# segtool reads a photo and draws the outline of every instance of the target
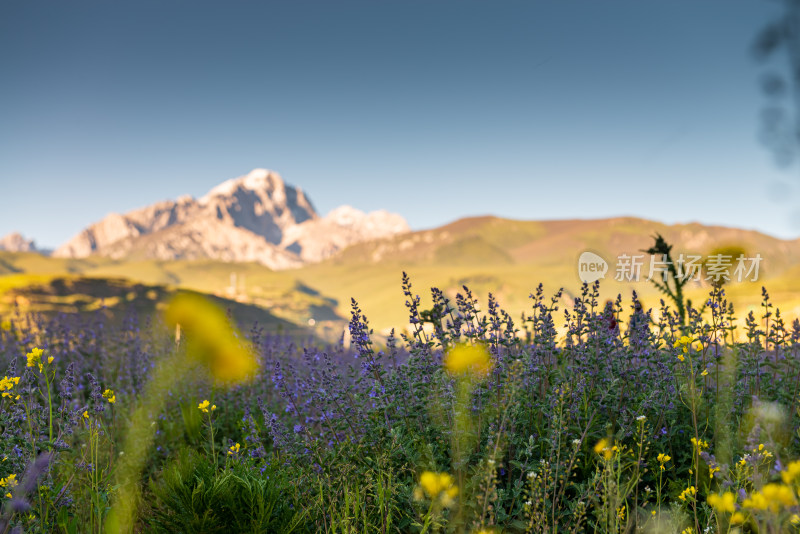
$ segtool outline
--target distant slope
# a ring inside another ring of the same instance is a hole
[[[31,310],[46,316],[62,313],[75,313],[102,312],[112,318],[119,319],[132,311],[145,315],[150,315],[163,308],[175,292],[174,288],[136,283],[124,279],[102,278],[69,275],[59,276],[17,274],[0,278],[0,316],[6,318]],[[209,297],[221,307],[230,311],[234,320],[243,325],[251,325],[256,322],[266,328],[296,335],[312,335],[309,330],[277,317],[260,307],[214,296]]]
[[[349,316],[350,298],[356,298],[378,333],[392,327],[405,328],[408,319],[400,284],[402,271],[410,273],[415,292],[423,296],[423,306],[428,306],[430,286],[438,287],[452,297],[466,284],[484,301],[491,291],[515,318],[530,310],[529,295],[541,281],[549,294],[564,286],[564,305],[580,290],[576,261],[581,253],[589,249],[608,260],[610,271],[601,286],[603,298],[613,298],[619,292],[628,298],[635,289],[647,307],[657,307],[661,295],[646,281],[648,262],[644,263],[641,282],[614,281],[616,257],[621,254],[640,254],[653,243],[652,236],[660,232],[674,246],[673,253],[706,255],[718,247],[735,246],[763,258],[759,281],[731,284],[727,289],[741,316],[759,303],[761,284],[769,287],[774,302],[791,316],[800,316],[800,240],[780,240],[754,231],[692,224],[670,225],[628,217],[595,220],[521,221],[490,217],[464,218],[442,227],[359,243],[322,262],[289,271],[273,271],[255,263],[226,263],[214,260],[181,261],[115,260],[93,256],[82,260],[69,260],[25,254],[0,253],[0,269],[10,272],[55,274],[66,272],[101,277],[122,277],[148,284],[184,287],[237,300],[266,309],[278,317],[306,327],[309,321],[333,334],[342,332]],[[694,302],[702,302],[710,287],[694,283],[687,291]]]
[[[588,249],[608,260],[610,270],[601,285],[603,298],[613,298],[618,292],[629,297],[634,289],[648,306],[657,307],[661,296],[646,279],[649,260],[645,262],[640,283],[614,281],[616,259],[620,254],[635,255],[652,246],[654,234],[660,233],[674,246],[673,254],[696,254],[705,257],[716,248],[737,245],[751,255],[760,254],[762,258],[759,281],[731,285],[728,289],[741,309],[746,310],[759,304],[761,284],[782,289],[773,293],[773,299],[788,312],[800,316],[800,279],[791,274],[800,262],[800,240],[782,240],[754,231],[703,225],[696,223],[671,225],[629,217],[592,220],[520,221],[487,216],[462,219],[441,227],[354,245],[323,263],[297,271],[298,278],[313,286],[322,288],[341,303],[354,296],[379,330],[407,323],[400,285],[401,271],[408,271],[417,292],[429,301],[429,288],[435,286],[454,296],[466,284],[485,300],[487,293],[492,291],[515,317],[531,308],[528,296],[541,281],[549,293],[565,287],[565,303],[581,288],[576,266],[579,255]],[[687,290],[696,303],[704,301],[710,286],[695,284]],[[325,280],[336,280],[336,284],[326,284]]]

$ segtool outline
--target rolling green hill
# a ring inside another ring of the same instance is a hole
[[[661,233],[674,247],[672,252],[706,256],[721,247],[739,247],[749,256],[762,255],[759,281],[729,284],[728,292],[742,315],[759,304],[761,284],[769,288],[774,301],[789,315],[800,317],[800,240],[785,241],[753,231],[696,224],[670,225],[627,217],[597,220],[519,221],[490,217],[465,218],[444,226],[352,246],[327,261],[294,270],[274,271],[252,263],[230,264],[217,261],[122,261],[101,257],[73,260],[50,258],[30,253],[0,253],[0,301],[10,294],[27,298],[25,286],[43,283],[41,277],[81,276],[99,280],[126,280],[125,284],[141,284],[140,292],[153,285],[168,291],[178,287],[204,292],[247,306],[267,310],[278,320],[304,327],[312,325],[317,334],[335,338],[346,326],[351,298],[356,298],[377,332],[385,332],[392,327],[402,328],[408,323],[400,283],[402,271],[407,271],[425,306],[429,299],[429,288],[435,285],[452,297],[466,284],[483,302],[491,291],[514,317],[529,309],[529,295],[541,281],[548,293],[565,287],[565,305],[580,288],[576,263],[580,253],[589,250],[608,260],[610,270],[601,286],[604,299],[620,293],[627,297],[635,289],[647,307],[657,306],[660,296],[645,279],[649,262],[644,263],[641,282],[614,281],[616,258],[621,254],[635,255],[652,245],[654,233]],[[697,284],[689,290],[689,297],[701,303],[710,287]],[[46,304],[29,298],[32,310]]]

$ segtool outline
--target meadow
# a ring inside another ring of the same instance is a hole
[[[42,315],[11,313],[0,319],[0,443],[0,532],[324,532],[328,533],[447,532],[791,532],[800,529],[800,453],[798,396],[800,384],[800,322],[787,323],[762,289],[760,312],[738,317],[721,287],[714,287],[700,309],[689,307],[684,319],[665,301],[653,310],[621,298],[603,303],[598,284],[584,285],[569,308],[563,308],[561,290],[549,295],[540,284],[530,296],[529,312],[518,321],[502,310],[494,295],[481,303],[466,286],[452,300],[435,288],[423,300],[404,273],[401,286],[411,327],[378,342],[360,305],[352,300],[348,338],[325,344],[309,336],[305,342],[251,323],[238,330],[230,314],[196,294],[177,294],[163,313],[130,312],[117,321],[103,313]]]

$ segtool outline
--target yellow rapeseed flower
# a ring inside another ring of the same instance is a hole
[[[447,473],[438,473],[429,471],[425,471],[420,475],[419,485],[422,489],[429,499],[440,502],[443,506],[448,507],[453,506],[455,497],[458,495],[458,487],[454,485],[454,481],[451,475]]]
[[[735,506],[736,498],[733,492],[726,492],[721,495],[715,494],[709,495],[708,500],[709,505],[717,512],[723,512],[732,514],[737,511]]]
[[[223,311],[204,297],[191,293],[181,293],[172,299],[165,313],[166,322],[173,327],[180,325],[181,331],[185,332],[187,351],[190,357],[206,365],[212,375],[217,381],[229,384],[241,382],[252,376],[258,365],[254,354],[243,346],[240,340],[244,337],[230,325]]]
[[[482,377],[488,375],[492,368],[492,363],[489,355],[485,348],[481,345],[473,345],[461,344],[456,346],[447,353],[444,360],[444,364],[447,370],[453,375],[459,375],[474,374],[475,376]]]

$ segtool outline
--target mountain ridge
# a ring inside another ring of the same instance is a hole
[[[0,251],[19,252],[37,252],[38,250],[34,241],[27,239],[19,232],[13,232],[0,238]]]
[[[235,262],[254,261],[276,270],[296,268],[304,264],[322,261],[354,243],[410,231],[407,222],[399,215],[381,211],[366,213],[348,206],[339,207],[323,218],[319,215],[302,189],[286,184],[277,172],[259,168],[239,177],[224,181],[198,199],[184,195],[175,200],[162,201],[122,214],[113,213],[90,225],[54,251],[54,257],[77,258],[100,255],[119,259],[137,257],[165,260],[209,258]]]

